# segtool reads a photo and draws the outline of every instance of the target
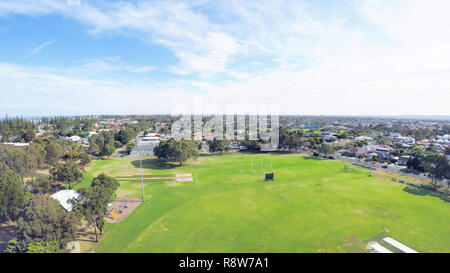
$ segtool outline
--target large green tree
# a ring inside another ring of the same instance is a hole
[[[330,154],[334,154],[335,152],[335,150],[332,145],[323,143],[322,145],[321,143],[321,146],[319,150],[320,152],[325,154],[327,158]]]
[[[449,164],[447,158],[444,156],[439,154],[433,153],[425,157],[424,168],[428,175],[432,180],[432,183],[436,183],[438,180],[442,180],[446,178],[448,172]]]
[[[12,171],[8,171],[1,176],[0,177],[0,222],[9,221],[13,221],[17,219],[21,211],[25,206],[30,199],[30,195],[24,188],[21,177],[17,174]]]
[[[50,192],[52,184],[51,180],[44,176],[39,176],[31,181],[31,185],[36,193],[41,194],[45,194],[49,192]]]
[[[60,244],[58,240],[53,240],[51,241],[33,242],[29,243],[27,247],[27,253],[55,253],[60,251]]]
[[[104,223],[104,218],[107,212],[108,207],[108,203],[114,199],[116,190],[120,185],[118,181],[114,178],[103,174],[101,174],[92,180],[90,188],[84,188],[80,189],[80,192],[83,197],[75,200],[75,210],[91,224],[94,228],[97,242],[98,241],[97,228],[102,236],[105,221]]]
[[[134,138],[135,134],[135,133],[133,130],[129,129],[124,129],[120,130],[116,137],[118,141],[119,141],[123,144],[121,145],[125,145],[128,143]]]
[[[94,228],[96,242],[98,242],[98,236],[97,229],[99,230],[101,235],[103,232],[104,222],[104,218],[107,212],[108,207],[108,203],[111,199],[110,193],[108,189],[101,186],[92,186],[94,187],[84,188],[80,189],[80,194],[84,197],[75,200],[74,204],[74,208],[77,213],[81,216],[85,218]]]
[[[80,181],[83,176],[83,172],[82,171],[78,166],[75,161],[71,160],[69,160],[62,164],[56,165],[55,167],[50,170],[50,172],[51,176],[54,181],[58,181],[63,183],[68,184],[69,189],[71,189],[72,184],[77,183]]]
[[[99,186],[105,188],[108,192],[109,196],[110,196],[109,201],[112,201],[113,196],[114,198],[114,193],[120,185],[120,184],[116,178],[111,177],[104,174],[100,174],[92,180],[91,185],[91,187]]]
[[[59,241],[59,247],[63,248],[68,242],[76,239],[76,231],[79,220],[75,213],[65,211],[59,203],[59,202],[48,196],[40,195],[36,195],[24,209],[18,221],[18,230],[17,237],[20,247],[23,252],[27,250],[28,245],[33,242],[51,242],[55,240]]]
[[[210,152],[223,152],[229,149],[229,141],[225,140],[219,139],[214,138],[213,140],[208,142]]]
[[[155,148],[154,153],[159,159],[169,162],[178,162],[180,166],[182,165],[190,159],[196,159],[199,154],[198,147],[194,141],[188,140],[178,140],[170,139],[167,141],[161,141],[157,147]]]
[[[46,145],[46,162],[49,164],[55,164],[55,163],[58,159],[62,157],[64,150],[63,146],[53,141],[52,141]]]

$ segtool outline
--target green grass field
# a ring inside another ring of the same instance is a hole
[[[365,252],[365,246],[369,241],[389,236],[421,252],[450,252],[450,203],[445,199],[418,193],[407,189],[405,185],[369,176],[367,170],[352,167],[346,171],[342,162],[315,159],[296,155],[236,155],[202,156],[198,160],[182,167],[169,167],[153,159],[144,160],[144,175],[162,175],[178,173],[192,173],[195,182],[168,183],[164,182],[145,182],[146,202],[140,206],[124,221],[112,225],[95,248],[95,252]],[[139,175],[139,161],[135,159],[113,159],[92,162],[87,169],[85,180],[75,188],[88,186],[92,177],[103,172],[114,177]],[[141,197],[140,182],[122,181],[117,195]],[[275,175],[275,182],[264,182],[264,172],[270,171],[271,165]]]

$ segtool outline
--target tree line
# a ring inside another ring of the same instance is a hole
[[[407,161],[407,168],[418,171],[427,173],[427,174],[431,179],[433,184],[440,180],[446,180],[449,188],[450,186],[450,164],[446,156],[437,153],[427,152],[422,150],[416,149],[412,155],[412,158]]]

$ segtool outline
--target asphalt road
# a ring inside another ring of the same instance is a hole
[[[376,162],[374,163],[368,163],[361,159],[354,158],[350,157],[340,156],[342,157],[334,157],[338,160],[354,163],[357,163],[371,166],[375,168],[393,171],[396,172],[413,177],[425,179],[429,181],[431,180],[424,174],[417,171],[407,169],[406,167],[393,164],[384,164]],[[383,168],[384,165],[387,165],[387,168]],[[440,183],[444,183],[442,180],[441,182],[437,182]]]

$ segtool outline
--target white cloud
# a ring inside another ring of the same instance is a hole
[[[137,114],[166,113],[170,110],[170,106],[188,101],[190,95],[181,88],[165,85],[157,85],[144,82],[121,82],[115,79],[106,79],[102,80],[79,76],[74,76],[71,70],[57,69],[42,67],[29,67],[0,63],[0,90],[6,90],[10,92],[1,92],[0,109],[12,115],[57,115],[62,114],[75,115],[98,114],[106,113],[113,114]],[[35,113],[37,108],[40,113]]]
[[[131,85],[114,79],[105,84],[89,78],[81,80],[65,75],[63,79],[53,71],[43,74],[23,68],[4,69],[2,90],[24,90],[31,87],[57,92],[57,83],[64,90],[78,91],[90,98],[89,92],[99,90],[116,95],[107,97],[111,110],[102,105],[104,111],[113,112],[118,108],[128,111],[170,112],[171,101],[190,102],[192,89],[201,92],[204,103],[221,105],[246,102],[278,104],[282,113],[301,114],[430,114],[449,115],[450,90],[450,22],[448,18],[450,2],[445,0],[439,1],[400,0],[396,1],[371,0],[354,2],[342,8],[331,9],[314,2],[284,1],[229,1],[199,2],[192,4],[176,2],[84,2],[75,6],[62,5],[57,1],[41,1],[32,8],[31,1],[0,2],[0,16],[15,13],[35,15],[57,12],[73,18],[87,25],[92,35],[108,33],[129,35],[164,46],[173,51],[179,62],[169,69],[180,76],[196,74],[198,78],[192,82],[176,80],[158,87],[145,83]],[[152,67],[131,65],[99,59],[85,64],[84,69],[121,70],[140,72],[150,71]],[[236,62],[248,60],[248,65],[235,66]],[[229,76],[236,80],[226,81],[221,75]],[[197,5],[210,12],[202,11]]]
[[[107,58],[99,58],[83,60],[80,64],[68,68],[71,72],[75,72],[79,74],[99,74],[111,72],[121,72],[144,73],[149,72],[155,70],[155,67],[146,65],[134,65],[128,64],[120,60],[120,57],[111,57]]]
[[[49,46],[55,42],[55,40],[51,40],[43,43],[38,46],[30,51],[25,57],[26,58],[28,58],[32,56],[36,55],[42,51],[45,47]]]

